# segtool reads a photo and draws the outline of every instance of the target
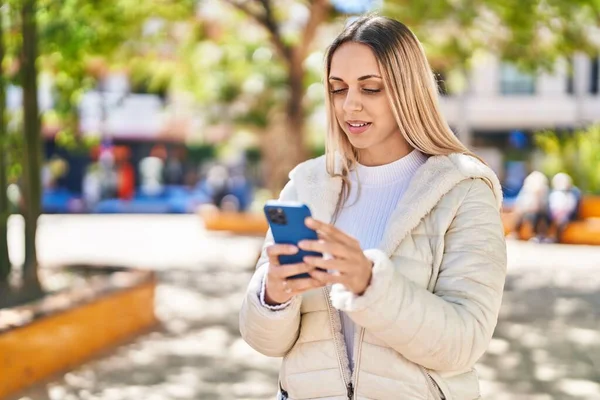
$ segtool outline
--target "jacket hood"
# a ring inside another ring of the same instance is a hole
[[[398,244],[403,240],[436,205],[444,195],[462,181],[470,179],[483,179],[494,194],[498,211],[502,205],[502,190],[499,180],[493,171],[483,163],[475,158],[464,154],[455,153],[447,156],[430,156],[426,162],[418,169],[391,216],[386,230],[390,235],[384,235],[385,240],[380,247],[386,254],[390,255]],[[298,166],[290,173],[290,178],[295,181],[299,199],[307,203],[315,218],[326,222],[330,222],[334,212],[341,189],[342,183],[341,178],[331,176],[326,172],[325,156],[306,161]]]

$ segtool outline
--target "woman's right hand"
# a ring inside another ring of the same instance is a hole
[[[269,260],[265,289],[265,302],[270,305],[278,305],[286,302],[296,295],[312,289],[324,286],[323,283],[311,277],[307,278],[289,279],[288,278],[295,275],[305,273],[312,271],[315,267],[304,263],[280,265],[278,255],[292,255],[298,253],[298,248],[293,245],[272,244],[266,250]]]

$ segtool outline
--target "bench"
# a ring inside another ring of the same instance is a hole
[[[207,230],[216,231],[224,231],[239,235],[264,236],[268,229],[268,223],[262,213],[242,212],[222,211],[212,207],[203,207],[198,211]],[[569,244],[577,244],[600,245],[600,196],[583,196],[577,221],[571,222],[564,232],[561,242]],[[516,215],[509,210],[501,213],[505,234],[512,232],[516,223]],[[531,227],[525,223],[518,234],[519,238],[526,240],[534,236]]]
[[[265,216],[261,213],[244,212],[224,211],[220,210],[215,207],[202,207],[198,212],[204,223],[206,229],[212,231],[224,231],[239,235],[261,236],[265,236],[268,229],[268,224]]]
[[[600,196],[583,196],[578,215],[578,219],[570,223],[563,233],[560,243],[571,244],[600,245]],[[504,226],[505,234],[511,233],[514,229],[516,222],[516,217],[515,213],[509,210],[505,210],[502,214],[502,219]],[[529,240],[533,235],[532,226],[525,224],[517,234],[520,239]]]

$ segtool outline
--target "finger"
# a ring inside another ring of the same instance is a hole
[[[358,243],[356,239],[348,235],[334,226],[312,218],[308,217],[305,221],[306,226],[316,231],[332,241],[338,242],[343,244],[355,246]]]
[[[292,255],[297,253],[299,249],[295,246],[290,244],[274,244],[270,246],[268,246],[266,251],[269,256],[287,255]]]
[[[284,291],[289,294],[293,293],[294,294],[299,294],[312,289],[324,286],[322,282],[311,277],[307,278],[302,278],[290,280],[286,280],[285,287]]]
[[[348,257],[352,252],[344,245],[340,243],[334,242],[330,242],[320,239],[322,240],[303,240],[298,244],[299,248],[303,250],[317,252],[323,254],[329,254],[334,257],[344,259]]]
[[[281,282],[282,288],[283,286],[283,291],[288,294],[291,294],[293,291],[292,287],[289,284],[288,280],[284,279]]]
[[[280,279],[286,279],[292,276],[305,273],[311,271],[315,267],[305,263],[297,263],[294,264],[277,265],[273,267],[273,275]]]
[[[337,259],[326,259],[322,257],[309,256],[305,256],[303,259],[305,263],[314,268],[321,268],[327,270],[334,270],[340,273],[346,273],[354,268],[353,266],[343,260]]]
[[[298,253],[298,248],[293,245],[287,245],[276,244],[269,246],[266,250],[267,255],[269,259],[271,265],[280,265],[279,259],[279,255],[292,255]]]
[[[343,283],[347,282],[347,278],[343,275],[329,273],[325,272],[315,269],[310,272],[311,277],[320,282],[324,285],[339,283]]]

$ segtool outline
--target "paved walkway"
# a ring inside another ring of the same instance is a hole
[[[195,216],[47,216],[42,219],[38,244],[41,262],[48,264],[88,261],[140,266],[159,270],[156,310],[164,325],[162,329],[139,338],[45,384],[29,390],[16,399],[43,400],[99,400],[272,399],[276,385],[279,360],[261,356],[248,347],[238,336],[237,312],[261,242],[260,238],[242,238],[205,232]],[[600,399],[600,248],[519,243],[510,241],[509,245],[509,272],[499,324],[490,349],[478,365],[484,398],[493,400]],[[16,262],[22,258],[21,221],[14,218],[11,222],[11,251]]]

